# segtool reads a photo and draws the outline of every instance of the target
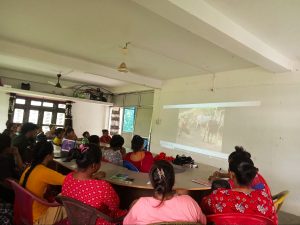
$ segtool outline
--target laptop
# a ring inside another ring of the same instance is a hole
[[[70,150],[75,148],[76,146],[76,141],[67,139],[63,139],[62,141],[62,145],[61,150],[63,152],[69,152]]]

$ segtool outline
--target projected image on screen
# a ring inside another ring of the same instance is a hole
[[[176,143],[185,145],[218,151],[222,151],[222,141],[224,121],[225,108],[195,108],[193,109],[180,109],[178,116],[178,127],[177,132]]]

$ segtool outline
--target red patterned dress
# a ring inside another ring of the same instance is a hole
[[[224,189],[220,188],[212,192],[209,196],[205,197],[202,201],[201,206],[205,213],[209,214],[232,213],[254,214],[263,216],[269,218],[274,221],[275,224],[278,224],[278,220],[275,207],[272,200],[268,194],[263,190],[254,190],[250,193],[246,193],[235,190],[229,189]]]
[[[263,190],[268,194],[270,195],[268,196],[272,196],[271,193],[270,189],[267,183],[263,177],[258,172],[257,174],[253,180],[250,186],[251,186],[252,189],[259,190]],[[228,180],[228,181],[232,189],[234,189],[235,188],[234,181],[231,179]]]
[[[111,217],[116,218],[125,215],[127,211],[119,209],[119,198],[117,194],[109,183],[103,180],[79,180],[74,178],[73,176],[73,172],[69,174],[65,178],[62,188],[62,195],[75,199],[91,206],[98,209],[102,212]],[[103,219],[97,219],[97,225],[104,224],[111,224]]]

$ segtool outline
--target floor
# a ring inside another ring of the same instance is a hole
[[[300,216],[296,216],[282,211],[280,211],[278,215],[279,219],[279,225],[300,225]]]

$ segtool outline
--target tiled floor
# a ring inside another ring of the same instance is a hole
[[[300,216],[296,216],[282,211],[280,211],[278,215],[279,219],[279,225],[300,225]]]

